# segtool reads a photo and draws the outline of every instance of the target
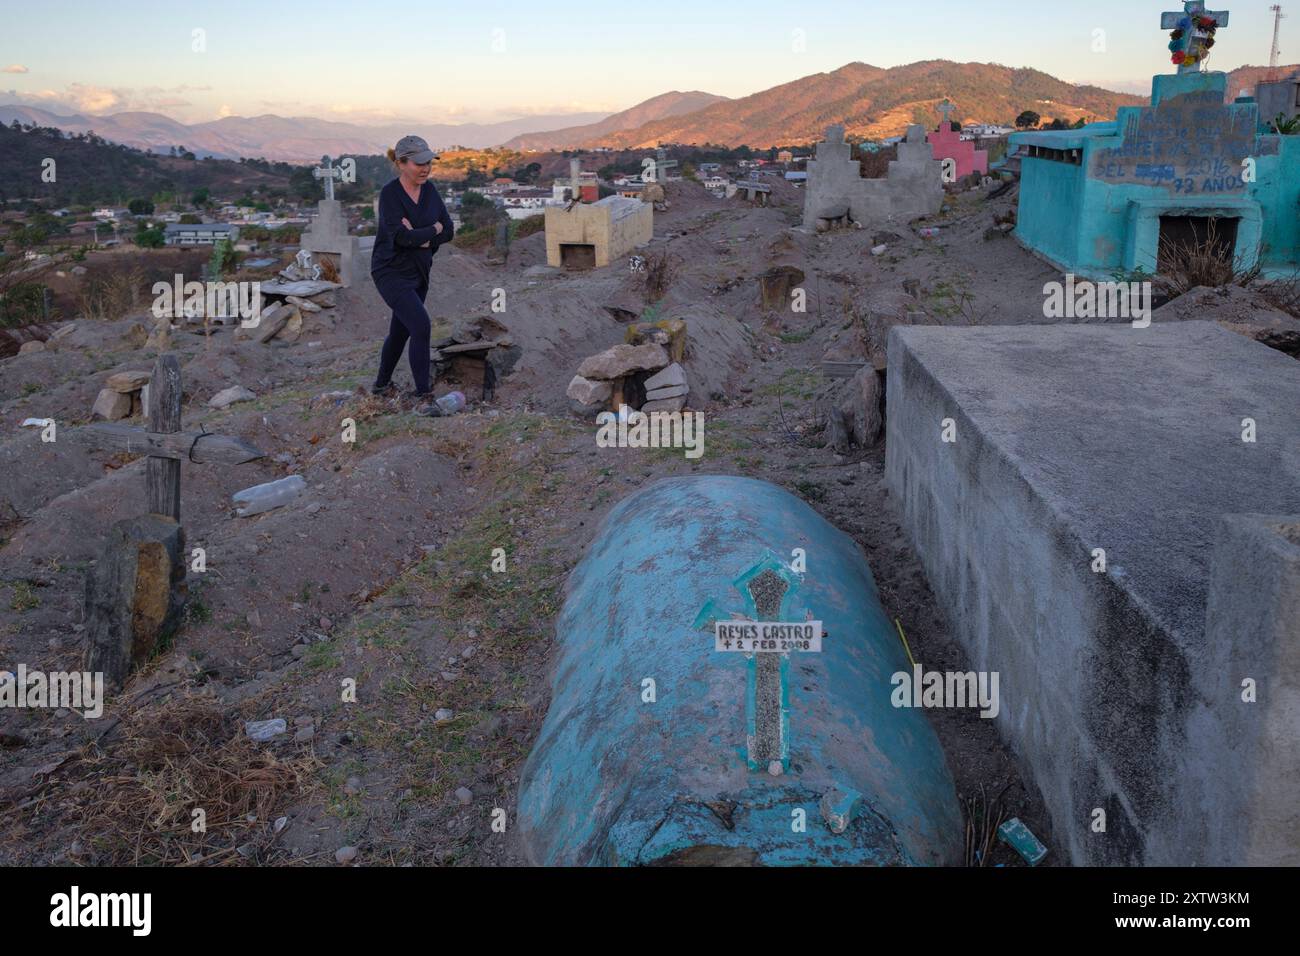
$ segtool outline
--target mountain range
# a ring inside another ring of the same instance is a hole
[[[1023,110],[1033,110],[1045,119],[1113,119],[1118,107],[1146,102],[1142,97],[1067,83],[1040,71],[985,64],[933,60],[887,69],[855,62],[828,73],[816,74],[733,100],[712,104],[695,112],[653,120],[635,128],[612,131],[590,129],[590,136],[579,132],[565,145],[584,147],[644,148],[663,142],[706,143],[733,146],[744,144],[759,148],[817,142],[831,123],[842,123],[850,135],[879,138],[903,134],[909,124],[938,125],[937,105],[946,97],[958,107],[954,118],[967,122],[1010,124]]]
[[[0,123],[20,122],[55,127],[73,133],[93,132],[109,141],[163,153],[180,144],[199,156],[264,158],[298,163],[314,162],[324,155],[378,155],[403,135],[416,132],[437,148],[457,145],[473,149],[493,147],[539,151],[601,147],[635,149],[673,142],[763,148],[820,141],[828,124],[842,123],[849,135],[877,139],[902,134],[910,124],[937,125],[936,106],[946,97],[956,105],[955,120],[1008,125],[1025,110],[1069,122],[1113,118],[1120,106],[1145,104],[1148,98],[1060,80],[1040,71],[987,64],[932,60],[886,69],[855,61],[831,72],[814,74],[734,100],[701,91],[670,91],[614,114],[586,113],[532,116],[491,124],[428,124],[412,121],[373,126],[303,117],[231,117],[188,125],[154,112],[60,116],[36,107],[0,104]],[[1229,73],[1228,99],[1269,75],[1268,67],[1245,66]],[[1300,66],[1277,67],[1277,76],[1288,76]]]
[[[302,163],[318,161],[322,155],[379,155],[405,135],[416,132],[437,149],[456,145],[472,148],[488,148],[521,134],[567,126],[594,123],[608,116],[604,112],[531,116],[490,124],[432,124],[413,120],[375,126],[324,120],[308,117],[283,117],[271,114],[253,117],[233,116],[197,124],[184,124],[156,112],[124,112],[101,115],[58,115],[40,108],[16,104],[0,105],[0,124],[9,125],[16,119],[21,123],[58,128],[73,134],[91,131],[107,140],[140,149],[166,153],[172,146],[183,145],[198,156],[234,159],[243,157]]]

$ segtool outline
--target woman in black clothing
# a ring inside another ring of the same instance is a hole
[[[434,154],[420,136],[405,136],[387,154],[399,175],[380,190],[376,241],[372,252],[371,275],[382,298],[392,310],[390,328],[381,351],[380,365],[373,390],[377,395],[390,389],[391,376],[409,340],[409,360],[417,397],[428,396],[431,390],[430,371],[430,319],[424,304],[427,294],[432,259],[439,246],[453,240],[452,220],[429,175]]]

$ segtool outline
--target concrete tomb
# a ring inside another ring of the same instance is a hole
[[[889,338],[886,475],[932,585],[975,669],[1000,672],[1001,706],[996,725],[1041,791],[1064,854],[1077,865],[1300,865],[1300,735],[1300,487],[1300,362],[1206,321],[1151,324],[959,328],[896,326]]]
[[[746,201],[755,202],[762,207],[768,205],[770,199],[771,185],[750,181],[740,181],[728,184],[726,192],[728,198],[742,192]]]
[[[593,203],[576,203],[569,207],[549,206],[545,208],[545,231],[548,266],[573,269],[599,268],[624,258],[634,249],[647,245],[653,236],[653,208],[651,204],[620,196],[610,196]]]
[[[341,174],[341,170],[331,165],[327,156],[325,169],[317,168],[312,173],[325,181],[327,197],[319,202],[317,214],[302,234],[300,245],[301,249],[311,254],[314,262],[320,263],[322,252],[333,259],[339,271],[339,280],[342,286],[351,287],[359,280],[360,244],[359,238],[349,234],[348,222],[341,203],[333,198],[333,183]]]
[[[952,129],[948,117],[953,108],[947,100],[938,108],[944,117],[938,129],[927,134],[927,142],[932,146],[934,158],[938,160],[953,159],[956,164],[956,175],[959,180],[974,173],[988,174],[988,153],[983,150],[976,150],[974,141],[962,139],[959,131]]]
[[[1257,103],[1261,122],[1266,124],[1274,122],[1280,117],[1284,120],[1292,120],[1300,115],[1300,75],[1295,74],[1285,79],[1273,82],[1262,81],[1257,85],[1254,98]]]
[[[1199,72],[1199,60],[1192,69],[1181,65],[1178,74],[1154,76],[1150,106],[1121,107],[1115,122],[1095,123],[1076,130],[1016,133],[1009,141],[1023,153],[1017,237],[1026,246],[1062,270],[1090,278],[1107,280],[1116,270],[1160,271],[1178,248],[1206,242],[1211,223],[1218,241],[1243,272],[1258,264],[1266,275],[1290,275],[1300,263],[1300,219],[1294,214],[1300,201],[1300,137],[1272,135],[1260,122],[1271,120],[1252,99],[1225,104],[1227,73]]]
[[[891,704],[892,674],[911,671],[903,646],[882,607],[871,574],[858,546],[800,499],[766,482],[727,475],[659,480],[613,508],[569,582],[558,626],[550,708],[521,778],[518,819],[526,853],[538,865],[753,864],[945,865],[961,862],[961,814],[943,754],[923,713]],[[787,653],[762,649],[763,633],[819,626],[820,644],[799,640]],[[806,571],[784,563],[796,548],[806,549]]]
[[[869,226],[891,222],[902,223],[939,212],[943,201],[942,169],[925,138],[924,128],[918,125],[909,127],[907,138],[897,144],[898,159],[890,162],[886,179],[866,179],[861,176],[859,162],[852,158],[852,146],[844,140],[844,127],[838,125],[827,128],[826,140],[817,144],[815,158],[809,161],[803,219],[804,228],[816,229],[819,223],[837,219],[847,214],[849,220]]]

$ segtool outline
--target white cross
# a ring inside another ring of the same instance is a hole
[[[325,164],[325,168],[313,168],[313,178],[325,180],[326,194],[326,199],[331,202],[334,198],[334,192],[333,187],[335,179],[342,179],[343,170],[332,166],[331,158],[325,155],[321,160]]]
[[[1188,0],[1184,4],[1184,12],[1163,12],[1161,24],[1162,29],[1171,31],[1178,28],[1186,20],[1188,24],[1181,42],[1181,49],[1185,53],[1191,50],[1195,39],[1206,36],[1190,23],[1192,17],[1208,16],[1214,19],[1218,28],[1228,27],[1229,21],[1229,11],[1206,11],[1204,0]],[[1178,74],[1200,72],[1205,58],[1201,59],[1190,65],[1179,65]]]
[[[946,99],[937,107],[937,111],[943,114],[943,124],[941,129],[947,131],[950,127],[950,114],[956,110],[956,106]]]

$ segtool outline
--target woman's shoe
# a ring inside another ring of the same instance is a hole
[[[390,383],[381,386],[377,384],[372,386],[370,390],[372,395],[377,396],[388,397],[395,391],[395,387]]]

